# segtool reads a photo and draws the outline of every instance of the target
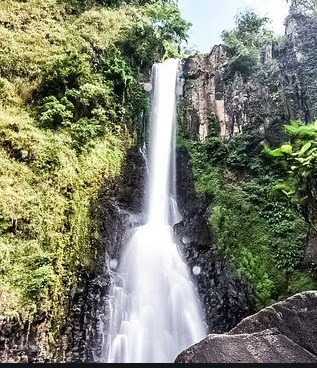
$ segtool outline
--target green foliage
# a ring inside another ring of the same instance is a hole
[[[267,17],[259,17],[254,11],[248,10],[245,13],[239,13],[236,17],[236,27],[230,31],[224,31],[222,34],[223,43],[228,47],[232,54],[231,59],[226,71],[226,78],[230,79],[237,71],[243,75],[248,76],[256,66],[259,59],[260,53],[264,46],[269,44],[274,38],[274,34],[266,27],[269,20]]]
[[[291,14],[301,13],[301,14],[317,16],[317,1],[315,0],[288,0],[289,3],[290,1],[290,10]]]
[[[301,271],[297,271],[292,274],[289,281],[289,292],[291,296],[299,291],[308,291],[315,290],[317,289],[317,285],[316,278],[314,278],[305,272]]]
[[[303,271],[305,237],[307,229],[304,222],[299,218],[292,208],[286,205],[284,201],[273,194],[273,190],[280,177],[281,171],[280,166],[273,164],[269,164],[261,153],[261,147],[253,135],[242,135],[232,140],[226,140],[219,138],[209,138],[203,143],[182,140],[182,144],[187,148],[190,155],[195,182],[195,186],[197,194],[211,197],[212,203],[209,221],[216,238],[211,248],[225,256],[234,266],[238,275],[245,278],[250,282],[254,298],[258,308],[290,295],[291,290],[302,291],[300,284],[295,283],[292,275],[298,272],[309,278],[308,272]]]
[[[69,11],[82,11],[96,5],[99,5],[107,7],[117,7],[125,5],[130,5],[143,6],[149,4],[163,4],[168,3],[173,4],[177,3],[177,0],[121,0],[60,0],[64,1]]]
[[[26,114],[17,116],[1,112],[0,117],[1,126],[0,135],[0,208],[1,220],[0,251],[2,286],[0,293],[6,292],[6,300],[0,301],[0,314],[11,314],[28,315],[36,310],[41,311],[50,311],[55,318],[54,323],[58,323],[58,316],[62,315],[69,290],[76,281],[77,275],[88,267],[91,259],[92,245],[89,235],[93,226],[90,217],[90,203],[96,197],[105,177],[110,178],[118,175],[126,146],[130,140],[122,133],[107,133],[102,140],[95,140],[90,150],[79,156],[72,147],[72,140],[67,133],[40,130]],[[13,303],[8,303],[11,294]]]
[[[153,3],[152,5],[148,5],[138,11],[140,12],[134,15],[135,19],[135,23],[131,29],[127,31],[125,39],[122,43],[122,55],[126,58],[130,59],[134,68],[141,72],[147,71],[154,63],[167,58],[179,56],[179,50],[181,42],[186,39],[190,24],[182,19],[180,15],[180,10],[172,4],[166,3],[162,5],[158,3]]]
[[[315,227],[317,215],[317,209],[315,197],[315,188],[317,172],[317,120],[314,124],[304,125],[299,122],[294,122],[290,125],[286,125],[285,129],[289,136],[291,143],[281,145],[279,148],[271,149],[265,144],[264,151],[275,159],[279,159],[283,164],[288,177],[276,186],[276,190],[288,199],[295,209],[299,211],[308,223]]]
[[[211,114],[209,117],[208,121],[209,125],[208,133],[208,137],[219,137],[221,130],[219,117],[214,114]]]
[[[45,71],[42,78],[41,86],[39,87],[38,96],[41,98],[51,95],[58,97],[62,97],[68,89],[78,89],[82,80],[86,80],[91,74],[91,67],[86,55],[80,55],[76,50],[68,52],[68,53],[60,59],[53,63],[52,67]]]
[[[60,101],[54,96],[49,96],[44,99],[40,108],[40,115],[39,119],[41,123],[44,127],[57,128],[61,125],[67,123],[72,117],[72,110],[73,106],[64,96]]]

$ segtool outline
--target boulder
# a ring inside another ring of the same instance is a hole
[[[218,335],[214,334],[210,335],[201,342],[195,345],[184,352],[176,359],[176,363],[268,363],[304,363],[317,362],[317,357],[310,353],[276,330],[267,329],[261,332],[249,334],[225,335]]]
[[[317,291],[310,291],[301,293],[268,307],[253,315],[244,319],[234,328],[229,333],[220,335],[212,334],[197,344],[182,352],[176,359],[176,363],[235,363],[239,362],[246,363],[277,363],[275,362],[292,363],[317,362]]]

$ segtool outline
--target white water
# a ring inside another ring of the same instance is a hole
[[[153,66],[152,125],[149,170],[147,224],[136,229],[123,253],[113,287],[111,304],[110,341],[107,356],[107,362],[140,363],[156,363],[173,362],[181,351],[202,339],[206,335],[202,319],[202,315],[189,271],[181,256],[178,246],[174,243],[172,226],[181,219],[175,198],[175,144],[176,88],[178,60],[171,60]]]

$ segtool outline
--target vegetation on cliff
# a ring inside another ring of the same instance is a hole
[[[271,58],[266,58],[266,50],[272,50],[272,43],[277,45],[278,39],[267,27],[268,19],[260,17],[250,10],[237,16],[235,29],[223,32],[223,39],[228,51],[229,58],[224,75],[226,93],[235,97],[236,90],[246,92],[245,98],[236,102],[235,98],[228,98],[228,103],[237,115],[239,110],[248,111],[247,122],[238,132],[233,130],[228,131],[229,139],[220,138],[219,120],[213,118],[210,124],[209,135],[205,142],[196,142],[182,138],[180,143],[186,146],[190,154],[197,194],[211,197],[209,220],[215,239],[211,247],[225,256],[235,267],[237,273],[249,280],[257,309],[297,292],[317,288],[317,279],[305,262],[305,248],[307,244],[307,233],[312,221],[309,213],[314,210],[316,200],[314,170],[316,131],[313,125],[289,125],[286,134],[283,129],[284,124],[289,123],[282,85],[281,75],[277,61]],[[274,155],[282,158],[282,160],[272,160],[267,153],[268,149],[263,150],[263,141],[269,140],[270,145],[279,145],[288,139],[287,133],[292,133],[291,142],[269,152]],[[316,101],[317,95],[311,88],[307,93],[307,97]],[[312,62],[307,54],[300,65],[305,65],[306,56]],[[282,190],[287,197],[278,194]]]
[[[211,247],[231,261],[239,275],[246,278],[250,283],[255,301],[258,308],[297,292],[316,288],[317,284],[310,275],[304,262],[304,253],[307,231],[307,226],[304,221],[291,206],[287,205],[283,199],[275,195],[275,187],[281,178],[281,169],[279,165],[270,162],[266,156],[262,154],[257,137],[250,135],[244,135],[231,141],[214,138],[209,139],[204,143],[185,141],[185,145],[190,153],[197,194],[210,196],[212,203],[209,218],[211,228],[216,237]]]
[[[74,291],[79,276],[91,267],[98,235],[90,215],[91,201],[96,198],[105,178],[110,179],[118,176],[125,152],[135,139],[135,129],[139,114],[148,109],[148,98],[139,81],[147,78],[153,62],[177,54],[180,42],[185,38],[188,24],[182,20],[178,10],[171,1],[139,1],[75,0],[71,1],[43,0],[18,1],[4,0],[0,6],[0,41],[2,48],[0,62],[0,316],[14,316],[28,319],[36,312],[50,318],[52,332],[57,331],[63,321],[68,298]]]

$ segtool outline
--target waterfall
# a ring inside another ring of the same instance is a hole
[[[177,73],[179,62],[173,59],[153,66],[152,79],[153,79],[151,133],[150,142],[149,181],[147,185],[147,205],[145,210],[146,224],[136,229],[123,252],[114,280],[111,296],[111,310],[108,347],[105,358],[108,362],[139,363],[157,363],[172,362],[181,351],[204,338],[206,334],[201,311],[189,270],[182,258],[180,251],[173,238],[173,225],[181,219],[177,208],[175,184],[175,146]]]

